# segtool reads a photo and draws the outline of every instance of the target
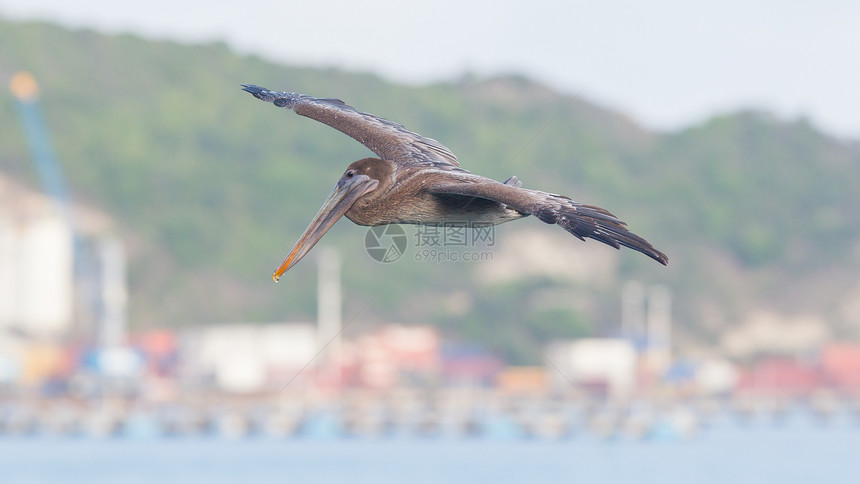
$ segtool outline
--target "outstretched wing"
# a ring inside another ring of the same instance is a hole
[[[257,98],[294,111],[298,114],[326,124],[346,134],[364,145],[384,160],[406,165],[413,164],[423,164],[445,169],[455,169],[459,167],[457,157],[446,147],[434,139],[424,137],[408,130],[401,125],[371,114],[360,112],[338,99],[323,99],[290,92],[275,92],[258,86],[245,84],[242,88]]]
[[[523,213],[533,215],[544,222],[559,225],[581,240],[592,238],[618,249],[622,246],[641,252],[664,265],[668,265],[668,257],[652,246],[649,242],[628,230],[625,223],[603,208],[576,202],[567,197],[534,190],[525,189],[492,181],[480,181],[464,180],[459,182],[435,185],[428,190],[432,193],[468,195],[493,200],[504,204],[511,208]]]

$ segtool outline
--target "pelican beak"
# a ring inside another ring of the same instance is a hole
[[[281,265],[272,274],[273,281],[277,283],[281,275],[291,268],[303,258],[335,223],[339,219],[348,211],[359,197],[375,189],[378,185],[379,181],[365,175],[357,174],[350,178],[343,177],[335,187],[322,207]]]

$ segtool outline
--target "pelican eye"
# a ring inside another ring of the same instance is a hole
[[[355,176],[356,172],[353,170],[348,170],[346,173],[346,177],[349,178],[351,178]]]

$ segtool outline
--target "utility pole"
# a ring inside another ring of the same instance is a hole
[[[100,347],[107,348],[124,346],[127,342],[128,321],[127,314],[127,294],[125,252],[122,244],[115,236],[103,240],[99,247],[101,267],[101,318],[98,336]]]
[[[630,280],[624,283],[622,290],[622,317],[621,338],[633,339],[641,335],[644,330],[645,322],[645,295],[643,285],[637,281]]]
[[[337,250],[331,247],[323,247],[318,252],[318,343],[320,348],[326,348],[328,358],[324,359],[328,364],[323,363],[326,379],[336,386],[340,386],[341,378],[340,364],[342,364],[341,351],[341,338],[342,320],[341,309],[340,256]]]
[[[647,330],[648,350],[657,366],[667,369],[671,364],[671,293],[668,287],[661,285],[655,285],[650,288],[648,299]]]

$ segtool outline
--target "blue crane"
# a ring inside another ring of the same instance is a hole
[[[22,70],[14,75],[10,82],[10,89],[15,99],[15,105],[38,176],[46,194],[51,197],[58,213],[72,234],[74,260],[73,258],[75,283],[79,300],[95,318],[103,320],[98,325],[98,332],[106,331],[104,318],[121,321],[112,325],[124,325],[124,300],[120,302],[108,301],[103,293],[105,283],[114,288],[123,284],[124,272],[121,249],[117,249],[117,244],[103,243],[100,252],[94,253],[93,241],[85,240],[75,222],[71,208],[70,195],[61,167],[54,152],[46,125],[43,120],[38,103],[39,91],[38,84],[32,75]],[[92,339],[97,340],[101,337],[97,333]],[[113,268],[112,273],[105,268]]]
[[[77,236],[70,209],[69,194],[61,169],[54,152],[47,129],[38,106],[39,89],[35,79],[28,72],[22,71],[14,75],[10,82],[10,89],[13,95],[17,112],[40,180],[44,190],[54,201],[58,212],[72,232],[76,240]]]

